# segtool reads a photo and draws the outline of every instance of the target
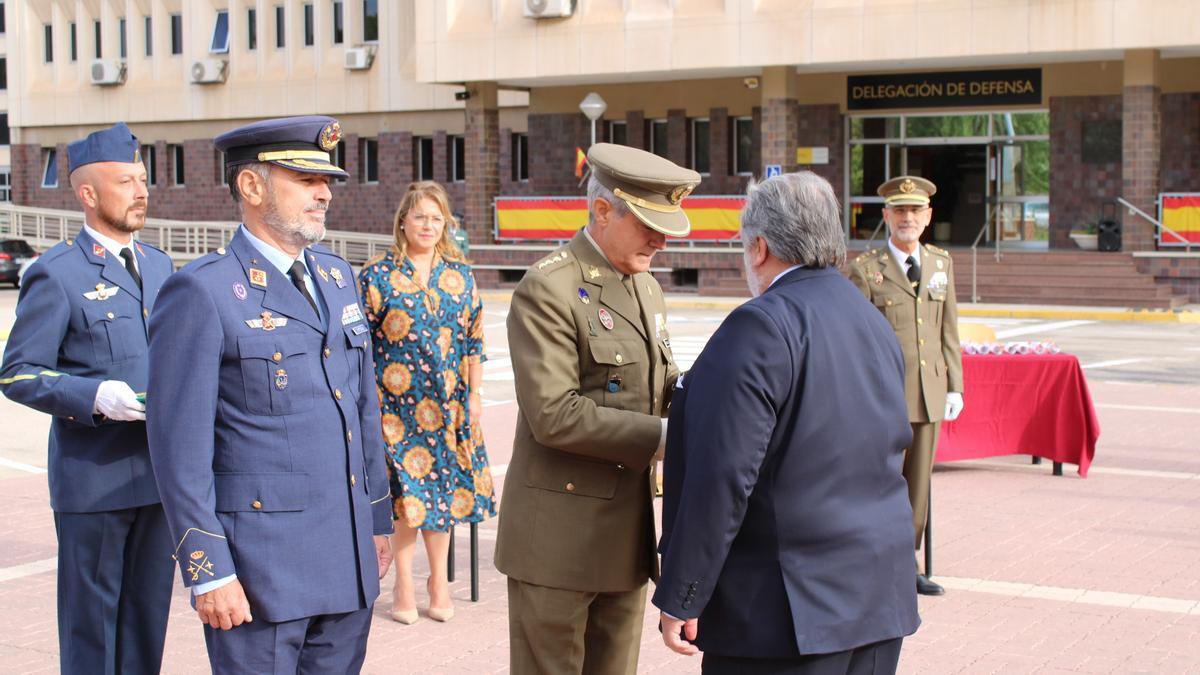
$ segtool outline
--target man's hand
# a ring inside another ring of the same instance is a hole
[[[949,421],[955,420],[961,413],[964,408],[964,402],[962,394],[958,392],[948,392],[946,398],[945,419]]]
[[[137,400],[135,393],[126,382],[115,380],[105,380],[99,385],[94,404],[94,412],[116,421],[145,421],[145,405]]]
[[[201,621],[216,629],[226,630],[253,621],[248,600],[240,581],[236,580],[209,592],[196,596],[195,601],[197,612]]]
[[[379,578],[381,579],[387,574],[393,559],[393,554],[391,550],[389,536],[385,535],[375,535],[374,539],[379,570]]]
[[[679,620],[662,613],[660,617],[661,631],[664,642],[668,648],[677,653],[690,656],[697,654],[700,650],[689,641],[695,640],[698,630],[698,619]]]
[[[482,410],[483,406],[481,393],[477,391],[473,391],[469,393],[468,406],[470,410],[470,424],[473,426],[481,423],[482,419]]]

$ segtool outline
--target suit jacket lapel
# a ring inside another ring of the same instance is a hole
[[[142,278],[143,304],[148,309],[152,308],[153,301],[147,299],[156,298],[159,289],[166,279],[166,275],[159,274],[159,267],[148,262],[149,259],[144,249],[139,245],[134,244],[140,273]]]
[[[289,278],[273,266],[239,230],[230,243],[230,247],[241,263],[245,271],[247,282],[252,280],[251,269],[261,272],[265,276],[266,286],[257,283],[247,283],[249,288],[256,289],[264,293],[261,304],[263,308],[277,314],[305,323],[323,334],[325,331],[316,313],[306,300],[296,289]]]
[[[120,287],[124,291],[130,293],[132,297],[140,301],[142,297],[142,291],[133,280],[122,261],[105,249],[88,234],[86,230],[81,229],[76,243],[82,249],[87,260],[100,268],[101,277],[112,285]]]
[[[621,280],[621,274],[612,268],[604,257],[585,237],[581,230],[572,241],[569,249],[576,258],[581,267],[583,274],[582,278],[591,285],[600,287],[599,301],[607,307],[623,317],[630,323],[646,338],[647,334],[637,302],[628,292]]]

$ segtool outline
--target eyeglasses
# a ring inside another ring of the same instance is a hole
[[[445,219],[439,215],[414,215],[410,214],[407,218],[415,224],[421,225],[428,224],[435,226],[441,226],[445,224]]]

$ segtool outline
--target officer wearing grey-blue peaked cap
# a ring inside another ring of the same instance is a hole
[[[310,116],[257,122],[219,135],[214,144],[225,153],[226,176],[244,221],[227,245],[187,265],[164,287],[150,330],[151,379],[147,396],[151,453],[174,538],[172,548],[202,623],[213,672],[358,672],[362,664],[379,578],[390,562],[391,507],[369,333],[348,262],[315,243],[324,237],[331,178],[345,174],[330,161],[342,130],[333,118]]]

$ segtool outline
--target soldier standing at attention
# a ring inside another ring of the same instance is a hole
[[[905,456],[903,473],[908,483],[915,535],[915,548],[921,548],[928,512],[930,480],[940,421],[956,419],[964,407],[962,368],[951,257],[945,250],[918,241],[933,217],[929,199],[937,190],[933,183],[920,177],[900,176],[883,183],[876,192],[886,200],[882,213],[890,231],[886,248],[868,251],[858,256],[851,267],[850,279],[885,316],[896,332],[905,362],[905,390],[913,441]],[[942,595],[945,589],[920,573],[916,578],[917,592],[926,595]]]
[[[244,220],[228,245],[187,265],[165,285],[150,330],[151,377],[147,398],[151,455],[175,542],[171,545],[201,621],[213,673],[357,673],[361,669],[380,577],[390,564],[391,504],[369,330],[348,262],[316,245],[325,235],[325,214],[331,199],[330,179],[347,175],[329,160],[342,134],[338,122],[322,115],[261,121],[218,135],[213,144],[224,153],[227,180]]]
[[[147,320],[161,286],[174,269],[169,256],[154,247],[133,240],[132,235],[144,227],[148,203],[147,172],[140,157],[138,141],[123,122],[68,145],[70,184],[84,212],[84,224],[74,243],[59,243],[43,255],[25,274],[0,377],[0,388],[9,399],[53,416],[48,445],[50,494],[58,543],[58,621],[61,673],[156,673],[160,669],[167,624],[174,567],[169,558],[170,536],[151,466],[147,442],[145,409],[136,392],[144,392],[148,381]]]
[[[587,157],[593,173],[588,185],[589,224],[568,243],[533,266],[514,292],[507,324],[520,413],[499,523],[496,565],[508,578],[510,661],[512,673],[572,673],[629,674],[636,672],[645,606],[646,581],[658,577],[651,468],[664,446],[668,397],[679,374],[670,350],[661,287],[649,272],[652,257],[665,247],[666,236],[686,237],[691,225],[680,204],[700,181],[700,175],[646,151],[601,142],[592,146]]]

